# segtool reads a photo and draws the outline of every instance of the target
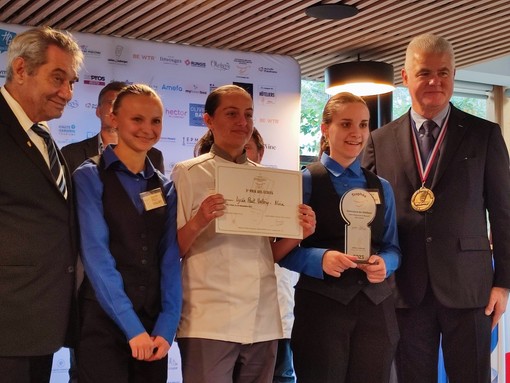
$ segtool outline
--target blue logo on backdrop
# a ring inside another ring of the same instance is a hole
[[[8,47],[12,40],[16,35],[14,32],[11,32],[6,30],[0,29],[0,53],[8,51]]]
[[[79,103],[78,100],[74,99],[74,100],[69,101],[67,105],[68,105],[69,108],[74,109],[79,107]]]
[[[206,126],[203,120],[204,109],[204,105],[202,104],[189,104],[189,125],[192,126],[204,127]]]

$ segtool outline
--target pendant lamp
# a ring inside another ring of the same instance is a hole
[[[393,66],[387,63],[375,61],[357,61],[335,64],[325,69],[325,83],[326,93],[333,95],[342,92],[349,92],[359,96],[365,96],[376,95],[394,91],[394,73]]]

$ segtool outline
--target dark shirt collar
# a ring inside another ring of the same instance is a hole
[[[246,150],[243,149],[243,153],[235,159],[229,154],[225,151],[217,146],[217,145],[213,144],[210,150],[212,153],[228,161],[233,162],[238,164],[242,164],[246,162],[247,160]]]

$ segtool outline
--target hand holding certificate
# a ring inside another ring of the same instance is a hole
[[[281,170],[269,168],[234,165],[219,165],[216,169],[216,191],[224,196],[226,208],[225,214],[216,219],[216,233],[252,235],[302,239],[304,233],[298,217],[298,206],[302,200],[302,174],[298,171]]]

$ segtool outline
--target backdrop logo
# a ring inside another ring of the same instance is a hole
[[[227,63],[219,62],[215,60],[211,60],[210,64],[213,69],[221,71],[229,71],[230,69],[230,65],[227,61]]]
[[[235,65],[235,69],[237,73],[237,77],[242,78],[249,78],[249,74],[251,66],[252,66],[252,62],[250,59],[236,58],[234,60]]]
[[[0,78],[5,78],[7,73],[6,70],[0,70]]]
[[[95,109],[97,108],[97,104],[95,103],[88,102],[85,104],[85,108]]]
[[[258,68],[259,72],[264,73],[269,73],[276,74],[278,73],[277,70],[271,67],[262,67],[262,66]]]
[[[176,138],[175,137],[167,136],[161,136],[159,142],[163,142],[174,143],[176,142]]]
[[[175,65],[181,65],[183,61],[172,56],[160,56],[159,59],[160,62],[164,64]]]
[[[259,118],[259,122],[265,124],[275,125],[279,125],[279,119],[273,118]]]
[[[187,117],[188,115],[188,111],[184,110],[176,109],[165,109],[165,115],[169,117],[170,118],[179,119],[183,119]]]
[[[148,55],[144,54],[133,53],[132,58],[138,60],[151,61],[155,61],[156,59],[156,57],[152,55]]]
[[[85,75],[84,78],[84,84],[91,85],[98,85],[102,86],[106,85],[106,81],[105,76],[99,75]]]
[[[203,89],[201,89],[198,85],[194,84],[190,86],[187,86],[185,89],[185,93],[192,94],[207,95],[207,91]]]
[[[76,132],[76,125],[74,124],[71,124],[67,125],[58,125],[58,134],[61,136],[75,136]]]
[[[264,146],[266,151],[267,150],[277,150],[277,146],[272,144],[265,143]]]
[[[108,63],[122,65],[126,65],[128,62],[128,60],[124,58],[124,46],[120,45],[116,45],[114,52],[114,57],[111,57],[107,59]]]
[[[56,366],[61,369],[64,369],[66,366],[66,361],[64,359],[60,358],[56,360]]]
[[[174,92],[182,92],[183,90],[183,88],[179,85],[176,84],[176,85],[163,84],[161,87],[161,90],[169,91]]]
[[[199,139],[198,137],[182,137],[182,146],[195,146]]]
[[[78,108],[79,107],[79,103],[78,100],[75,99],[68,102],[67,106],[72,109]]]
[[[81,45],[80,47],[85,57],[98,58],[101,56],[101,51],[97,50],[98,49],[91,48],[87,45]]]
[[[168,363],[169,369],[170,369],[174,370],[178,368],[179,365],[177,361],[171,357],[168,358]]]
[[[267,86],[263,85],[258,87],[258,95],[259,99],[262,104],[276,104],[276,87],[272,86]]]
[[[204,109],[204,105],[202,104],[189,104],[189,125],[192,126],[204,127],[206,126],[203,120]]]
[[[0,29],[0,53],[8,51],[8,47],[12,40],[16,35],[14,32],[11,32],[6,30]]]
[[[194,61],[187,59],[185,61],[186,66],[201,68],[206,68],[206,64],[207,63],[203,62]]]

